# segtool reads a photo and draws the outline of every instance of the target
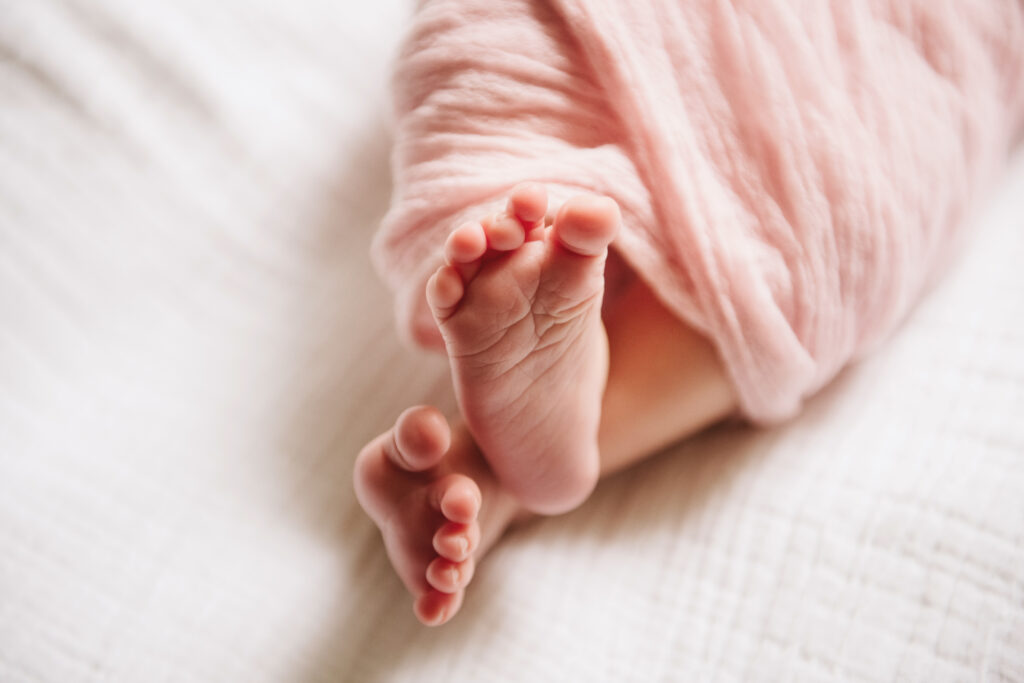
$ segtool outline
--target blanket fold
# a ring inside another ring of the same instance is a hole
[[[625,226],[614,247],[670,309],[713,341],[737,389],[745,416],[760,423],[785,419],[849,362],[889,334],[956,250],[971,199],[988,185],[1024,121],[1024,10],[1017,0],[835,0],[819,3],[788,0],[550,0],[433,0],[421,5],[397,65],[394,86],[395,139],[393,204],[374,243],[375,263],[396,294],[400,326],[410,329],[426,277],[439,263],[444,238],[462,221],[497,208],[512,185],[529,179],[547,184],[555,204],[578,192],[598,192],[618,200]]]

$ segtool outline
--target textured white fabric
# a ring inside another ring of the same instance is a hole
[[[579,512],[528,526],[505,540],[480,568],[462,614],[439,631],[418,627],[373,529],[351,494],[351,462],[357,449],[412,402],[450,401],[443,362],[400,348],[391,325],[390,300],[371,274],[367,254],[371,233],[386,206],[388,137],[382,120],[388,61],[409,8],[400,2],[59,2],[0,2],[0,681],[213,681],[878,680],[1024,680],[1024,156],[1018,154],[1005,185],[993,195],[959,264],[916,311],[893,340],[810,403],[802,417],[770,431],[723,427],[610,481]]]

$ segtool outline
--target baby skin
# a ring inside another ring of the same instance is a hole
[[[599,462],[597,439],[601,402],[608,371],[608,348],[601,317],[606,252],[622,220],[614,200],[584,195],[570,200],[561,209],[550,226],[544,224],[548,201],[542,185],[528,185],[514,190],[504,213],[461,226],[450,235],[445,248],[446,264],[427,282],[426,295],[449,355],[457,400],[468,427],[502,485],[528,509],[541,514],[559,514],[577,506],[588,497],[598,480]]]
[[[414,612],[425,625],[443,624],[458,611],[477,562],[510,525],[533,514],[559,514],[575,508],[589,496],[600,477],[635,462],[733,411],[735,400],[709,344],[661,306],[639,279],[602,311],[607,253],[621,222],[618,206],[610,198],[586,195],[570,199],[549,219],[544,186],[527,183],[512,190],[505,211],[456,228],[445,243],[445,263],[426,283],[426,298],[449,359],[461,417],[450,424],[435,408],[417,407],[404,411],[392,429],[370,442],[356,458],[355,487],[359,502],[381,530],[390,561],[415,600]]]

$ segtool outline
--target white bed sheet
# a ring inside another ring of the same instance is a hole
[[[391,326],[389,299],[368,268],[368,244],[389,192],[384,104],[388,61],[410,8],[406,2],[175,2],[36,0],[0,3],[0,681],[65,681],[916,680],[1024,680],[1024,155],[1016,155],[1006,181],[974,219],[978,232],[960,261],[888,345],[843,376],[789,425],[767,431],[724,426],[603,484],[588,504],[569,515],[532,524],[508,537],[480,567],[462,615],[438,631],[417,625],[373,529],[350,493],[355,451],[409,405],[430,400],[451,407],[443,362],[399,347]]]

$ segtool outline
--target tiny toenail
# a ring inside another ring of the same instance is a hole
[[[468,539],[464,537],[460,537],[456,539],[460,556],[464,556],[468,553],[469,545]]]

